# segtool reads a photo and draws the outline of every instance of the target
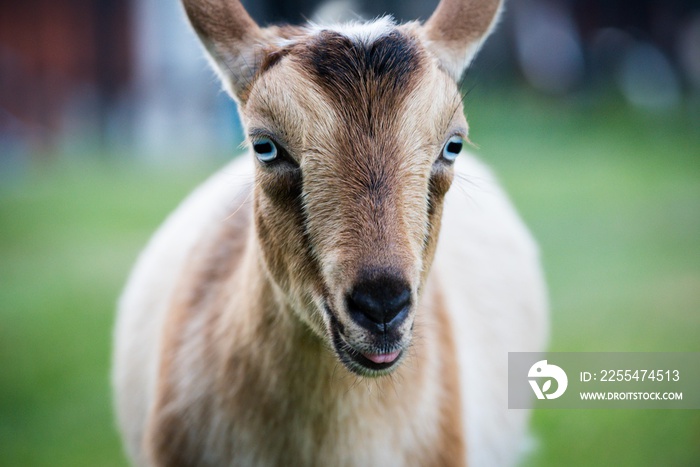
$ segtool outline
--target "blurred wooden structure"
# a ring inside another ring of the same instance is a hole
[[[130,2],[118,0],[24,0],[20,2],[0,1],[0,113],[0,121],[12,119],[15,126],[20,126],[25,139],[31,140],[36,149],[48,148],[54,143],[53,136],[66,130],[66,114],[71,112],[70,106],[81,106],[80,113],[94,125],[101,126],[105,117],[104,110],[113,105],[117,95],[128,86],[132,60],[129,17]]]

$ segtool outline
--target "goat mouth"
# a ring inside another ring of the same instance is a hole
[[[374,352],[364,352],[357,349],[351,344],[347,340],[340,330],[342,326],[332,312],[328,312],[331,318],[331,330],[333,346],[338,357],[345,367],[352,372],[361,376],[379,376],[390,373],[397,365],[404,353],[402,349],[397,349],[387,352],[382,351]]]

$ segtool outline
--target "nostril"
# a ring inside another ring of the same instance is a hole
[[[387,307],[393,310],[400,310],[405,307],[409,305],[411,297],[410,291],[407,287],[397,295],[390,299],[387,303]]]
[[[403,311],[409,309],[411,302],[411,292],[409,287],[404,281],[393,276],[380,276],[369,280],[365,280],[357,283],[346,297],[348,311],[355,321],[364,326],[377,324],[382,325],[390,323]]]

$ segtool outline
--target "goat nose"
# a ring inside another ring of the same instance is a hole
[[[382,330],[398,326],[407,316],[411,303],[411,289],[405,281],[393,275],[374,275],[374,277],[358,282],[347,295],[346,300],[347,308],[352,319],[358,324],[369,329]]]

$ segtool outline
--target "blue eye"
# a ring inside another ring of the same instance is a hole
[[[255,153],[257,158],[262,162],[270,162],[277,158],[278,152],[277,148],[275,144],[271,139],[267,138],[262,138],[253,143],[253,149]]]
[[[442,154],[443,158],[449,161],[454,161],[461,152],[463,147],[463,141],[461,137],[457,136],[453,136],[448,140],[443,149]]]

